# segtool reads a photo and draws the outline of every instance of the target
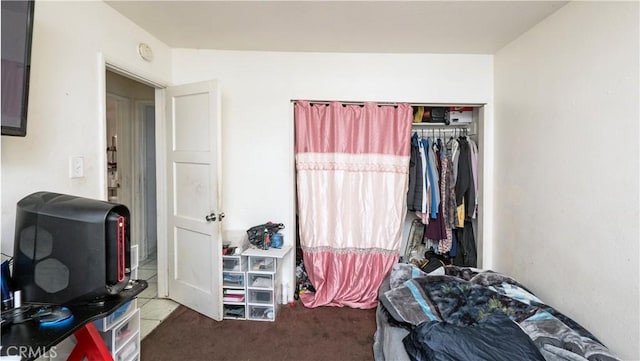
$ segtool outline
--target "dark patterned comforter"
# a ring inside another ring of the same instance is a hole
[[[493,272],[447,266],[443,275],[426,275],[414,266],[407,264],[396,264],[390,276],[390,290],[380,294],[380,302],[393,319],[410,327],[413,333],[417,332],[419,325],[436,321],[454,327],[479,325],[492,314],[501,313],[519,325],[532,341],[546,360],[580,360],[601,361],[619,360],[589,332],[574,321],[541,301],[523,286],[508,276]]]

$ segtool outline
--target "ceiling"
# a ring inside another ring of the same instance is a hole
[[[274,51],[396,53],[455,53],[492,54],[567,3],[564,1],[266,1],[106,1],[106,3],[172,48]]]

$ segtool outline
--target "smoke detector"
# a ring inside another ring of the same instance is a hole
[[[151,62],[152,61],[154,56],[153,52],[151,48],[148,44],[144,43],[140,43],[138,46],[138,52],[142,59],[146,61]]]

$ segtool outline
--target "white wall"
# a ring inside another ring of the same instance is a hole
[[[104,160],[106,148],[104,123],[104,72],[99,65],[100,54],[131,70],[135,70],[157,80],[170,81],[170,49],[101,1],[72,2],[37,1],[35,9],[27,133],[26,138],[2,136],[1,140],[2,214],[2,252],[12,255],[16,202],[32,192],[44,190],[97,198],[102,198],[104,194]],[[69,179],[69,156],[84,156],[84,178]],[[146,42],[155,50],[155,60],[149,64],[138,57],[136,46],[140,42]]]
[[[295,230],[290,229],[295,218],[294,200],[293,147],[293,122],[290,100],[296,99],[359,101],[386,101],[468,103],[493,103],[493,61],[490,55],[406,55],[255,52],[173,49],[173,83],[178,84],[213,79],[219,80],[222,98],[223,209],[226,213],[225,228],[229,230],[245,230],[251,226],[269,221],[282,222],[289,228],[284,231],[285,244],[295,244]],[[290,269],[284,269],[285,274],[293,275]],[[489,110],[487,122],[491,122],[492,115]]]
[[[492,102],[492,57],[483,55],[405,55],[254,52],[176,49],[173,52],[173,83],[178,84],[213,79],[219,80],[222,97],[223,179],[223,202],[226,215],[225,222],[227,228],[245,229],[252,225],[269,220],[282,221],[290,217],[288,206],[291,199],[292,182],[291,175],[293,123],[291,108],[291,99],[430,102]]]
[[[613,3],[603,2],[571,2],[498,52],[495,57],[495,180],[494,263],[497,270],[511,274],[528,286],[543,299],[579,322],[621,357],[628,360],[639,360],[639,229],[638,194],[639,184],[639,9],[638,2]]]

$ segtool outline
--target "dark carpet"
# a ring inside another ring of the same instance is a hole
[[[367,310],[332,307],[307,308],[298,302],[294,306],[280,305],[275,322],[232,320],[215,321],[185,307],[181,306],[177,309],[144,339],[141,344],[141,361],[182,360],[245,360],[249,361],[288,360],[310,361],[321,360],[337,361],[342,360],[373,360],[373,338],[376,328],[375,309]]]

